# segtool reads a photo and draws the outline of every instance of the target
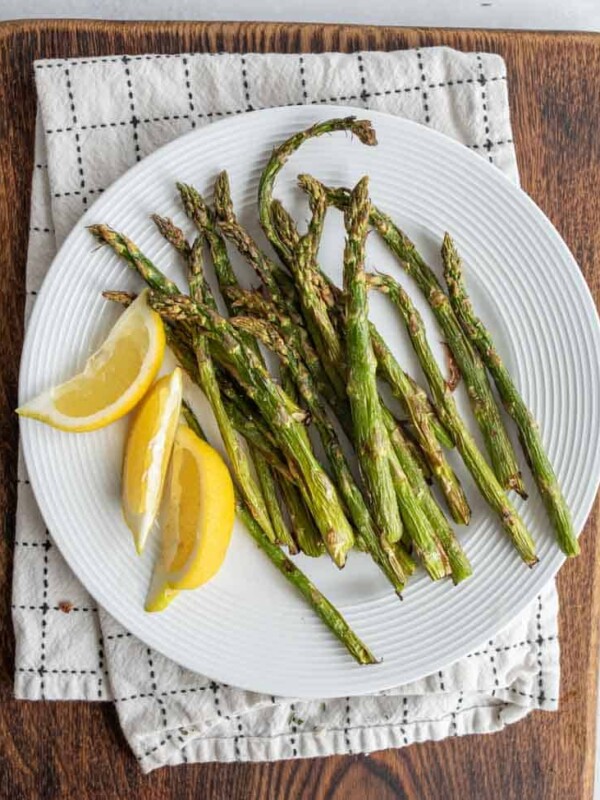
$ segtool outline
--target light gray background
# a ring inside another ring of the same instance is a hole
[[[367,0],[252,0],[0,0],[0,19],[32,17],[79,17],[127,19],[185,19],[307,21],[434,26],[593,30],[600,31],[600,0]]]

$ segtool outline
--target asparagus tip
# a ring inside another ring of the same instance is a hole
[[[352,131],[363,144],[370,146],[378,145],[377,139],[375,130],[372,125],[371,121],[366,119],[354,120],[351,129]]]

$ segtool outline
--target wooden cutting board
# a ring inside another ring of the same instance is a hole
[[[201,798],[207,800],[329,798],[385,800],[389,798],[494,800],[591,797],[593,782],[596,688],[600,594],[600,542],[597,505],[583,533],[581,556],[560,572],[562,675],[559,714],[536,713],[499,734],[429,743],[373,755],[278,763],[186,766],[142,776],[119,730],[116,714],[110,704],[17,702],[11,699],[14,646],[9,607],[16,491],[17,423],[10,410],[16,406],[18,370],[23,331],[24,284],[35,110],[32,62],[35,58],[88,56],[121,53],[201,51],[264,52],[318,52],[326,50],[395,49],[443,44],[465,51],[491,51],[503,55],[507,64],[513,126],[523,187],[550,217],[574,253],[597,301],[600,281],[600,36],[590,35],[254,23],[125,23],[50,20],[0,24],[0,253],[2,276],[0,298],[1,386],[4,411],[0,423],[0,505],[3,513],[0,546],[0,782],[2,797],[19,798]]]

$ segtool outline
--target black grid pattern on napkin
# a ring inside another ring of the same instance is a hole
[[[508,117],[498,121],[499,109],[506,107],[506,77],[500,59],[479,54],[451,54],[441,61],[428,49],[400,54],[401,69],[391,69],[394,54],[365,53],[349,56],[337,70],[327,71],[327,57],[311,55],[276,57],[281,74],[275,86],[272,66],[265,70],[264,56],[207,56],[197,54],[126,56],[38,63],[35,71],[44,77],[42,100],[64,96],[64,109],[43,108],[43,137],[36,142],[35,180],[44,180],[44,191],[51,195],[51,208],[32,216],[30,260],[51,262],[53,233],[61,240],[93,199],[121,173],[161,145],[194,128],[225,117],[271,106],[305,104],[354,104],[414,119],[452,135],[502,168],[513,167],[514,155]],[[19,650],[17,676],[27,676],[19,691],[28,696],[78,696],[96,700],[113,695],[125,730],[144,768],[204,757],[197,724],[188,723],[188,708],[195,708],[196,720],[210,718],[219,732],[209,756],[224,760],[254,759],[260,736],[247,712],[256,701],[248,694],[183,671],[138,641],[100,611],[101,633],[96,606],[74,579],[42,525],[24,511],[33,501],[25,472],[21,466],[16,568],[36,580],[16,581],[13,608]],[[501,714],[513,694],[537,707],[554,707],[557,699],[546,695],[545,670],[557,655],[556,635],[542,633],[543,607],[540,597],[535,612],[523,624],[516,641],[494,640],[467,659],[471,674],[486,675]],[[383,746],[401,746],[421,738],[422,703],[409,694],[382,699],[378,718],[365,727],[363,701],[349,697],[323,703],[329,744],[327,752],[359,752]],[[303,716],[318,715],[319,710],[270,698],[277,751],[264,744],[263,757],[294,757],[314,754],[313,734]],[[445,736],[472,731],[472,714],[465,701],[470,688],[462,685],[457,665],[427,679],[427,691],[453,698],[439,726]],[[515,651],[534,654],[537,672],[533,682],[524,679],[509,686],[499,684]],[[467,132],[448,129],[443,100],[469,108],[473,120]],[[88,636],[91,663],[71,664],[61,648],[69,637]],[[91,70],[102,69],[102,80],[116,96],[84,91]],[[224,61],[228,65],[229,85],[211,93],[210,87]],[[66,582],[78,599],[66,613],[57,589]],[[32,303],[45,271],[28,270],[28,290]],[[119,670],[110,683],[106,664],[138,664],[131,676]],[[150,89],[159,76],[170,88],[159,101]],[[113,158],[97,161],[97,151],[110,140]],[[36,563],[18,564],[24,552]]]

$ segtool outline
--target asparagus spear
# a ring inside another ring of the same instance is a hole
[[[411,433],[411,428],[409,423],[405,421],[399,420],[392,414],[397,427],[401,429],[404,439],[412,457],[422,473],[424,478],[428,485],[433,484],[433,477],[430,469],[416,440]]]
[[[247,506],[263,531],[271,541],[277,541],[277,534],[272,524],[266,499],[254,477],[250,460],[224,407],[206,337],[199,331],[193,334],[192,344],[197,362],[199,384],[210,405],[218,425],[231,465],[235,480]],[[201,237],[199,237],[189,251],[189,283],[191,296],[194,300],[215,306],[212,296],[206,288],[202,262]]]
[[[438,539],[448,556],[454,581],[458,583],[470,575],[472,571],[467,558],[448,523],[428,488],[418,466],[410,454],[408,444],[398,429],[396,421],[386,407],[382,405],[382,415],[396,458],[407,475],[412,489],[416,494],[424,512],[435,532],[434,542]],[[238,292],[233,307],[241,306],[247,311],[257,314],[259,319],[266,320],[277,329],[277,316],[266,301],[254,293]],[[439,578],[445,571],[443,564],[444,556],[432,542],[431,532],[427,533],[417,530],[416,536],[421,538],[420,553],[430,574]],[[348,418],[346,399],[342,402],[336,396],[332,405],[347,434],[352,438],[352,419]],[[394,488],[402,493],[407,494],[404,484],[397,480]],[[357,522],[355,517],[355,524],[360,531],[364,523]],[[395,474],[400,475],[398,465],[394,463]]]
[[[286,247],[293,252],[300,242],[300,235],[293,219],[279,200],[274,199],[271,207],[273,222],[277,234]],[[320,295],[330,312],[335,315],[339,310],[336,297],[335,288],[319,267],[312,276],[315,291]],[[300,183],[303,176],[299,176]],[[301,183],[302,188],[306,188]]]
[[[394,394],[411,416],[418,410],[418,420],[413,420],[422,446],[426,454],[430,454],[441,475],[443,492],[445,484],[450,490],[448,501],[457,521],[468,523],[469,509],[459,484],[441,450],[431,439],[433,434],[446,448],[453,446],[450,438],[439,422],[426,395],[409,375],[403,371],[374,325],[369,322],[372,344],[380,373],[389,384]],[[332,329],[326,311],[335,316],[339,328],[341,321],[334,311],[342,306],[342,293],[325,275],[317,263],[316,245],[320,236],[327,199],[323,184],[308,175],[300,175],[298,179],[299,186],[307,193],[313,212],[311,224],[316,231],[316,235],[309,233],[301,239],[292,219],[278,201],[273,201],[272,210],[275,227],[280,237],[292,253],[296,253],[302,242],[310,236],[313,245],[310,260],[304,266],[313,285],[313,292],[321,302],[321,314],[315,321],[317,325],[324,318],[319,330],[327,349],[326,354],[332,353],[336,357],[338,366],[342,364],[341,351],[337,331]]]
[[[285,298],[290,299],[290,295],[294,295],[295,289],[291,278],[280,265],[272,260],[263,252],[249,233],[240,223],[234,210],[228,175],[226,171],[222,171],[217,177],[214,187],[214,205],[218,227],[226,239],[231,241],[256,272],[263,282],[277,306],[282,308],[286,306]],[[191,202],[197,201],[191,193],[190,198]]]
[[[195,223],[201,235],[208,243],[219,286],[229,312],[231,312],[231,303],[228,292],[233,287],[237,287],[238,283],[230,261],[225,242],[214,222],[214,216],[202,197],[193,187],[178,182],[177,186],[187,214]],[[287,545],[291,554],[297,552],[297,547],[283,517],[275,478],[269,466],[269,460],[263,453],[261,445],[257,442],[250,450],[269,516],[278,542]],[[260,358],[260,353],[254,341],[250,340],[246,343],[253,349]],[[173,244],[177,244],[181,237],[175,235]]]
[[[287,526],[282,514],[278,489],[278,485],[269,467],[269,462],[260,455],[261,451],[252,451],[254,464],[257,476],[262,492],[265,504],[275,536],[276,543],[287,546],[290,554],[298,553],[298,547]],[[285,484],[291,487],[295,491],[293,484]],[[322,546],[319,555],[325,551]]]
[[[491,335],[482,322],[476,315],[466,290],[461,260],[451,237],[447,232],[444,237],[442,252],[444,267],[444,274],[453,308],[466,334],[478,350],[483,361],[493,378],[505,408],[517,425],[521,444],[550,518],[555,528],[560,547],[567,556],[576,556],[581,551],[573,530],[571,516],[549,459],[545,452],[537,424],[519,392],[495,347]]]
[[[254,401],[269,424],[287,459],[296,465],[300,474],[303,497],[311,509],[326,547],[334,561],[340,567],[344,565],[347,553],[352,547],[354,537],[341,505],[336,489],[314,455],[305,429],[292,413],[297,407],[265,371],[254,352],[245,345],[229,322],[210,309],[196,303],[184,296],[175,297],[155,292],[150,295],[150,303],[163,317],[173,320],[185,320],[201,327],[210,339],[219,342],[227,358],[226,366]]]
[[[257,544],[288,582],[297,588],[307,602],[319,616],[324,623],[341,642],[359,664],[376,664],[376,659],[368,648],[353,631],[343,617],[302,571],[275,545],[271,542],[249,512],[238,494],[236,494],[236,506],[237,512],[246,528]],[[188,405],[184,403],[183,410],[187,423],[200,438],[206,438],[195,416]]]
[[[306,555],[312,557],[319,557],[324,551],[323,543],[318,531],[297,487],[287,483],[282,482],[281,487],[292,524],[295,538],[301,551]],[[296,386],[288,369],[282,364],[280,370],[280,379],[283,390],[300,405],[300,399],[297,392]]]
[[[194,187],[178,182],[177,187],[187,216],[193,221],[198,229],[204,236],[208,244],[220,288],[226,303],[229,304],[228,289],[233,288],[238,288],[238,282],[230,262],[226,244],[216,224],[213,213],[198,191]]]
[[[257,337],[271,350],[276,353],[290,373],[302,397],[306,403],[318,431],[341,495],[348,509],[358,535],[362,538],[367,548],[393,585],[398,594],[402,591],[407,575],[411,573],[413,568],[407,555],[398,552],[376,529],[371,514],[355,481],[333,427],[319,398],[309,373],[298,356],[285,343],[277,331],[267,322],[250,317],[237,317],[232,319],[233,324]]]
[[[259,546],[286,579],[295,586],[327,626],[342,643],[359,664],[374,664],[378,661],[370,650],[353,631],[340,613],[327,599],[312,582],[277,546],[273,545],[243,506],[238,505],[238,513],[250,534]]]
[[[427,431],[425,435],[430,436],[430,430],[439,444],[448,449],[452,449],[454,445],[450,436],[440,421],[425,392],[411,376],[403,370],[374,324],[370,323],[370,329],[373,349],[376,357],[378,368],[378,373],[389,385],[394,395],[409,415],[412,407],[418,407]]]
[[[375,133],[370,122],[366,120],[357,120],[354,116],[345,118],[333,119],[317,123],[306,130],[298,132],[273,150],[272,154],[261,176],[259,187],[259,212],[261,224],[268,239],[284,263],[289,264],[292,258],[293,254],[279,236],[275,227],[272,214],[273,188],[276,177],[292,154],[306,141],[311,138],[338,131],[348,131],[355,135],[366,145],[373,145],[377,143]]]
[[[223,402],[227,413],[236,430],[244,437],[255,456],[259,452],[264,461],[285,481],[291,483],[297,483],[299,477],[291,471],[289,464],[285,460],[277,446],[272,444],[268,437],[264,436],[265,427],[261,420],[246,417],[240,409],[239,404],[223,396]]]
[[[202,247],[206,233],[201,229],[191,248],[182,230],[170,220],[156,214],[151,217],[161,233],[185,259],[189,265],[189,277],[190,293],[193,298],[206,303],[216,310],[216,304],[205,277],[202,260]],[[260,449],[251,448],[250,452],[264,503],[264,507],[270,521],[276,542],[287,545],[291,554],[298,551],[285,523],[280,507],[276,484],[268,462]],[[194,335],[202,350],[207,353],[207,346],[202,337]],[[229,433],[235,437],[235,426],[229,425]],[[246,468],[250,468],[250,462],[244,458]],[[250,473],[250,488],[252,488],[253,479]],[[204,378],[200,373],[201,386]],[[227,414],[227,419],[231,419]]]
[[[368,178],[363,178],[353,190],[350,204],[345,217],[347,235],[344,256],[345,333],[347,360],[347,392],[352,414],[354,437],[359,463],[372,503],[375,522],[387,540],[393,543],[400,540],[402,535],[402,522],[396,501],[390,468],[390,446],[382,422],[379,397],[376,382],[376,365],[368,328],[368,308],[366,275],[364,270],[365,250],[370,202],[368,196]]]
[[[295,287],[289,275],[264,254],[249,234],[238,221],[233,209],[227,173],[221,172],[215,184],[214,196],[217,219],[221,232],[233,243],[259,276],[280,319],[280,324],[285,332],[305,355],[306,364],[315,378],[324,383],[332,379],[326,374],[312,345],[304,324],[305,320],[299,314],[295,304]],[[318,332],[309,328],[311,336],[315,343],[319,340]],[[310,319],[305,322],[310,326]]]
[[[423,390],[415,390],[398,364],[386,351],[382,336],[371,331],[371,339],[374,352],[379,354],[379,364],[384,363],[389,375],[392,379],[390,383],[396,396],[403,400],[413,426],[413,430],[416,440],[420,446],[424,457],[443,493],[454,521],[460,524],[468,524],[470,517],[470,509],[462,487],[452,468],[448,462],[437,439],[431,423],[431,418],[428,412],[428,402]]]
[[[457,584],[466,579],[473,573],[469,560],[455,535],[453,530],[434,497],[417,463],[412,455],[401,429],[390,413],[382,415],[397,460],[407,477],[416,499],[435,532],[436,536],[439,541],[448,560],[453,582]]]
[[[294,485],[282,481],[280,485],[285,504],[290,518],[292,532],[299,551],[310,557],[319,557],[325,552],[322,539],[304,502],[301,494]]]
[[[438,280],[434,272],[423,259],[410,239],[397,227],[389,216],[372,205],[369,222],[381,236],[395,256],[406,273],[414,279],[434,313],[458,365],[466,385],[473,412],[480,428],[496,475],[502,487],[515,490],[522,496],[526,497],[523,481],[514,452],[498,410],[481,359],[466,337]],[[342,210],[348,206],[350,195],[348,189],[333,189],[325,187],[329,202]]]
[[[369,284],[387,294],[401,313],[413,346],[428,381],[436,408],[444,425],[452,435],[465,464],[471,473],[482,495],[488,504],[498,515],[505,530],[524,561],[531,567],[538,561],[533,541],[519,515],[506,496],[495,475],[478,449],[471,435],[461,418],[452,395],[429,346],[421,317],[403,288],[391,277],[379,274],[369,276]]]
[[[312,215],[305,235],[300,237],[298,243],[291,252],[289,267],[294,277],[303,314],[318,333],[318,341],[317,348],[332,384],[343,394],[343,384],[340,374],[340,366],[344,360],[341,344],[336,330],[330,316],[329,310],[316,286],[316,278],[319,274],[317,267],[317,255],[327,207],[327,198],[324,192],[315,191],[309,195]]]
[[[184,233],[179,227],[175,225],[171,219],[157,214],[152,214],[151,218],[161,234],[180,254],[187,264],[190,259],[192,249]]]

